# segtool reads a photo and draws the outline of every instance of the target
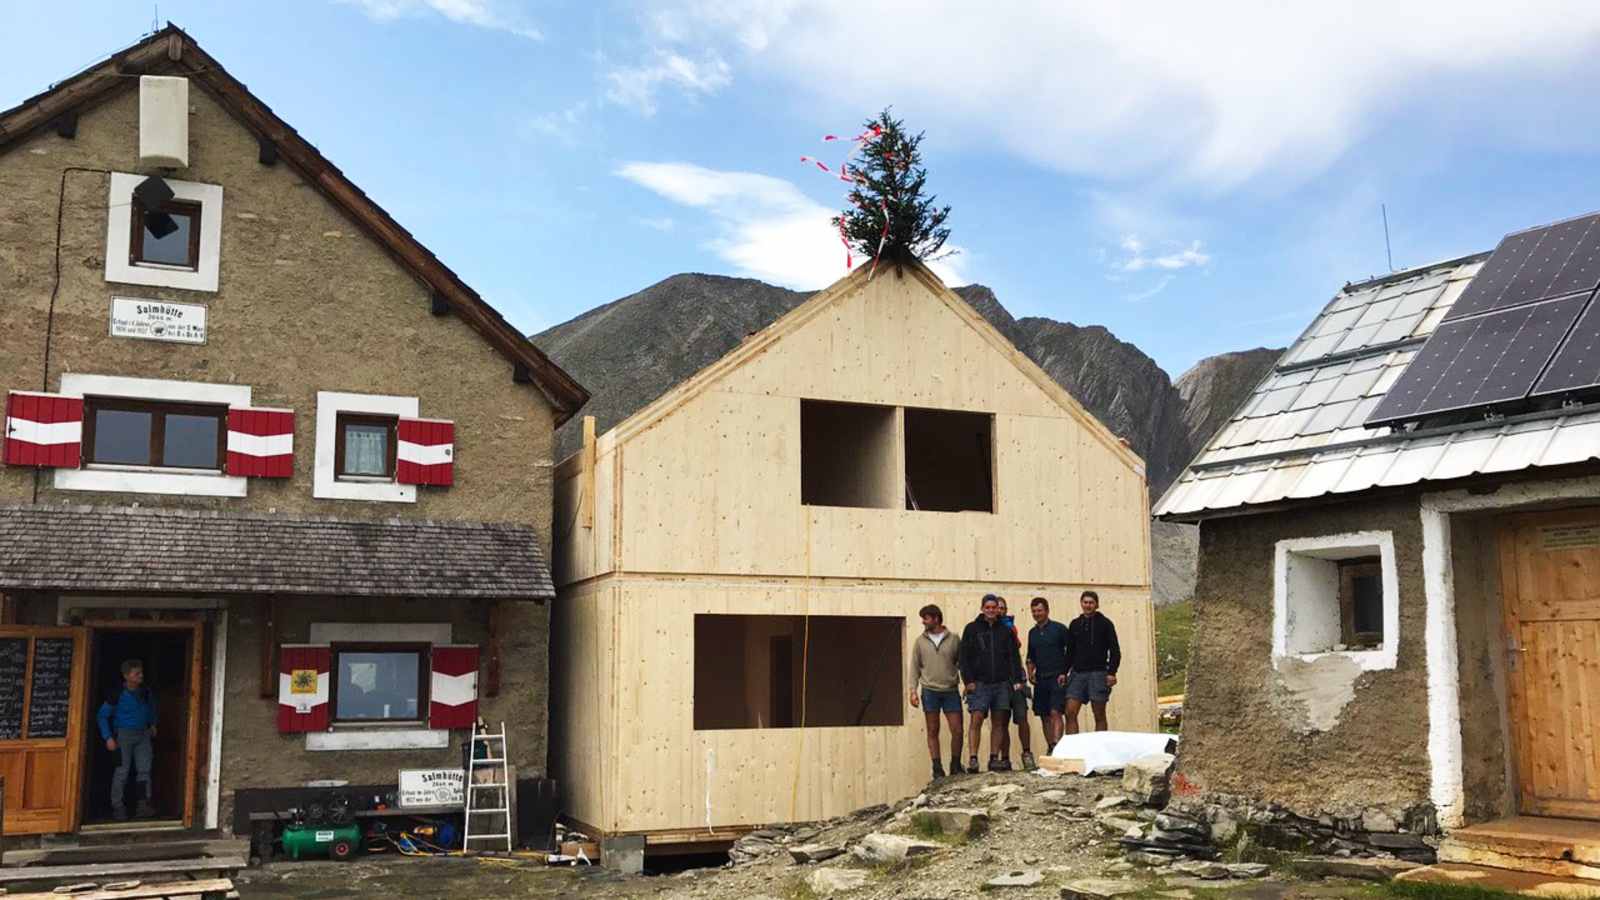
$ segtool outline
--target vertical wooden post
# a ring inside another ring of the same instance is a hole
[[[17,613],[17,599],[9,594],[0,593],[0,625],[10,625],[16,623]]]
[[[482,693],[483,697],[497,697],[500,689],[501,671],[501,649],[502,645],[500,635],[505,625],[505,601],[496,600],[489,602],[488,617],[488,638],[484,648],[485,664],[485,675]]]
[[[259,695],[263,698],[276,698],[278,693],[278,671],[277,662],[278,626],[280,611],[278,597],[261,597],[259,605],[260,622],[259,673]]]
[[[584,416],[582,422],[583,429],[581,486],[579,503],[581,524],[586,528],[592,528],[594,524],[595,481],[596,477],[597,455],[596,421],[593,416]]]

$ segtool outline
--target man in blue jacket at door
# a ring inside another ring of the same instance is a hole
[[[108,751],[120,752],[120,762],[114,771],[111,790],[112,811],[116,820],[128,819],[125,801],[126,780],[130,766],[135,768],[139,794],[135,815],[142,818],[153,817],[151,774],[153,758],[153,739],[156,733],[156,711],[153,697],[143,685],[144,675],[141,660],[129,659],[122,662],[120,669],[124,683],[122,690],[113,698],[108,698],[99,709],[97,717],[99,729]]]

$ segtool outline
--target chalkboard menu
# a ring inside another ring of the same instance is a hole
[[[22,737],[24,694],[28,639],[24,637],[0,638],[0,740],[16,740]]]
[[[28,738],[64,738],[67,733],[69,714],[74,640],[70,637],[35,639],[28,722]]]

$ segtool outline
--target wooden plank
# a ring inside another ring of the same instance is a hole
[[[210,695],[207,691],[204,664],[204,622],[196,619],[190,630],[190,644],[188,718],[185,739],[185,776],[183,810],[182,818],[185,829],[192,827],[194,821],[200,769],[200,725],[204,698]]]
[[[261,597],[258,603],[258,611],[261,621],[259,651],[258,690],[260,698],[271,699],[278,697],[279,675],[277,658],[281,602],[279,597]]]
[[[233,890],[233,882],[227,878],[209,878],[150,884],[142,884],[133,888],[121,890],[98,890],[68,894],[74,900],[149,900],[172,897],[225,895]],[[50,892],[38,892],[21,894],[7,894],[7,900],[61,900],[62,894]]]
[[[592,529],[594,525],[595,488],[597,457],[596,419],[592,416],[584,416],[582,422],[582,479],[580,500],[578,506],[580,513],[580,524],[587,529]]]
[[[90,879],[98,881],[110,880],[112,876],[126,876],[169,873],[199,873],[236,871],[246,867],[248,863],[243,857],[110,863],[70,866],[36,866],[12,868],[0,868],[0,884],[48,880]]]

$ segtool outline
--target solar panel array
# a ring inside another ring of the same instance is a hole
[[[1506,236],[1366,422],[1370,425],[1394,424],[1444,414],[1500,406],[1534,397],[1551,397],[1600,386],[1600,313],[1591,302],[1600,281],[1600,213]]]

